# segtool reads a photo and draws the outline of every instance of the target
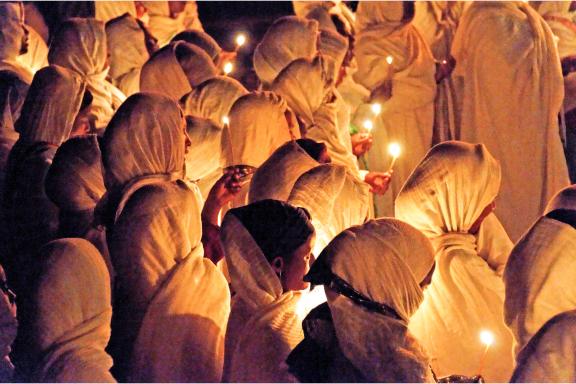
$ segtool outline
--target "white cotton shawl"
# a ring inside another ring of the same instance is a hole
[[[178,33],[187,29],[191,29],[204,30],[198,16],[196,1],[187,1],[184,10],[174,17],[171,17],[168,1],[143,1],[149,16],[148,26],[152,34],[158,39],[158,43],[160,47],[169,44],[171,39]]]
[[[251,180],[248,198],[249,203],[267,199],[271,199],[283,201],[287,201],[294,185],[299,177],[309,170],[320,165],[316,160],[315,160],[294,141],[290,141],[277,149],[258,169]]]
[[[133,17],[137,17],[136,7],[134,1],[94,1],[95,11],[95,19],[102,21],[105,23],[113,19],[123,15],[127,13]]]
[[[51,44],[48,56],[49,63],[62,66],[78,73],[84,80],[93,97],[91,108],[92,113],[96,116],[96,127],[103,130],[112,117],[116,108],[124,101],[125,95],[105,79],[109,70],[107,59],[107,44],[104,23],[93,18],[71,18],[64,22],[55,36]]]
[[[576,347],[574,336],[576,329],[576,311],[572,310],[558,315],[548,321],[532,339],[518,357],[518,363],[510,382],[515,383],[543,383],[576,382],[574,351]]]
[[[396,163],[394,169],[394,174],[386,195],[375,197],[377,216],[393,216],[393,202],[403,184],[431,146],[434,117],[434,102],[436,91],[434,59],[427,45],[410,20],[404,20],[404,6],[402,2],[361,2],[358,7],[356,22],[357,33],[354,51],[358,64],[358,70],[352,75],[355,81],[372,91],[391,81],[392,95],[388,100],[381,102],[382,112],[374,121],[373,138],[374,144],[367,156],[368,168],[375,171],[387,171],[391,161],[388,151],[388,143],[395,142],[407,149]],[[393,59],[392,68],[388,65],[386,59],[390,55]]]
[[[298,314],[297,305],[301,297],[301,292],[293,291],[283,292],[282,284],[264,255],[242,223],[234,215],[226,215],[222,225],[222,239],[227,264],[231,279],[232,288],[236,293],[235,299],[226,337],[227,357],[227,365],[225,369],[224,380],[231,382],[286,382],[289,378],[287,371],[281,367],[289,353],[304,337],[301,323],[303,319]]]
[[[25,325],[26,337],[30,339],[30,356],[34,364],[29,379],[36,382],[116,382],[109,370],[112,366],[112,358],[105,352],[110,336],[110,324],[112,315],[110,277],[106,266],[102,257],[93,245],[82,239],[62,239],[51,242],[41,249],[41,273],[31,296],[31,312],[29,316],[30,323]]]
[[[311,59],[317,54],[317,46],[318,24],[316,21],[293,16],[287,16],[279,19],[274,22],[267,31],[262,40],[257,46],[254,52],[254,69],[261,81],[265,84],[271,84],[281,71],[293,61],[302,58]]]
[[[126,14],[121,17],[106,24],[106,30],[108,50],[110,57],[110,76],[114,85],[118,87],[127,97],[140,91],[140,73],[143,66],[150,56],[146,47],[144,31],[135,17],[129,14]]]
[[[559,209],[576,210],[576,185],[572,185],[561,190],[549,201],[547,206],[545,210],[545,214],[549,213],[555,210]]]
[[[462,84],[462,109],[460,133],[457,139],[472,142],[482,142],[501,163],[503,178],[499,204],[496,211],[513,241],[517,240],[542,213],[548,201],[557,190],[569,184],[566,162],[560,138],[557,117],[564,95],[560,62],[551,31],[542,18],[527,4],[519,2],[475,2],[466,11],[461,19],[453,44],[452,53],[458,63],[451,77]],[[529,195],[523,194],[524,189],[532,191]],[[527,168],[528,163],[534,165]]]
[[[0,70],[6,70],[14,73],[25,83],[29,85],[32,81],[33,74],[30,68],[18,61],[21,46],[24,35],[23,24],[24,26],[24,11],[22,3],[18,2],[4,2],[0,4],[0,15],[1,29],[0,38]]]
[[[364,223],[369,217],[369,186],[362,182],[349,172],[345,167],[331,164],[325,164],[311,169],[298,178],[287,201],[292,205],[306,208],[310,213],[316,233],[316,244],[313,253],[317,255],[333,238],[346,228]]]
[[[470,376],[478,374],[478,363],[484,349],[478,338],[479,332],[487,328],[494,334],[496,342],[491,348],[482,375],[489,381],[507,381],[513,368],[512,347],[512,336],[505,325],[503,311],[504,283],[488,262],[489,255],[479,253],[477,239],[468,231],[483,211],[497,196],[500,183],[500,166],[483,145],[458,142],[446,142],[433,147],[407,180],[396,200],[396,217],[412,225],[421,231],[431,240],[436,252],[436,268],[430,285],[425,292],[424,302],[411,320],[409,328],[423,345],[432,359],[432,366],[438,375],[462,374]]]
[[[514,334],[516,355],[518,354],[545,323],[554,316],[565,311],[576,308],[576,291],[573,287],[573,272],[576,267],[576,229],[569,225],[547,217],[541,217],[514,247],[505,270],[504,279],[506,286],[505,314],[506,322]]]
[[[347,229],[330,242],[323,252],[322,257],[326,257],[332,273],[349,283],[354,289],[375,302],[385,304],[394,309],[401,318],[399,319],[366,310],[341,294],[334,297],[329,295],[328,302],[340,348],[348,360],[364,375],[368,382],[433,382],[427,359],[421,348],[408,331],[408,320],[422,302],[423,296],[419,284],[431,269],[434,263],[434,253],[429,241],[424,235],[406,223],[393,219],[378,219],[365,224]]]
[[[109,235],[108,239],[112,261],[116,272],[118,333],[112,335],[116,346],[125,354],[122,367],[128,380],[140,382],[212,382],[221,380],[223,360],[224,333],[229,311],[229,293],[225,279],[212,263],[203,257],[199,194],[180,180],[184,166],[184,122],[178,105],[165,96],[156,94],[135,94],[123,104],[106,131],[102,149],[106,185],[111,189],[122,191],[118,200],[110,197],[108,211]]]
[[[286,99],[289,106],[305,125],[306,137],[316,141],[325,143],[331,158],[334,163],[348,167],[352,172],[357,173],[358,169],[356,161],[351,149],[350,136],[348,131],[349,111],[333,87],[333,83],[324,67],[325,63],[321,57],[317,57],[313,60],[303,59],[296,60],[283,69],[271,85],[271,90]]]

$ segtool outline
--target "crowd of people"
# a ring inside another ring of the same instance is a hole
[[[252,63],[258,87],[239,81],[228,72],[238,53],[225,50],[204,30],[194,1],[0,2],[0,289],[0,381],[42,382],[576,382],[576,300],[571,283],[576,242],[576,175],[576,76],[576,18],[571,2],[375,2],[310,1],[293,3],[294,14],[276,19],[255,46]],[[403,150],[390,157],[390,143]]]

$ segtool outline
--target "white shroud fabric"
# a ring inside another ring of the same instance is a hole
[[[95,18],[105,23],[113,19],[123,15],[127,13],[133,17],[137,17],[136,7],[134,1],[94,1],[95,13]]]
[[[101,130],[105,128],[115,111],[125,99],[124,94],[105,79],[109,70],[107,57],[108,53],[104,23],[90,18],[70,18],[62,24],[51,44],[48,56],[49,63],[59,65],[74,71],[82,76],[94,98],[90,109],[96,117],[96,128]]]
[[[408,321],[423,300],[423,294],[419,284],[434,266],[434,252],[428,239],[421,233],[406,223],[393,219],[379,219],[345,230],[328,245],[321,255],[330,267],[331,272],[348,283],[357,291],[374,302],[387,305],[399,315],[400,319],[367,310],[343,295],[328,296],[328,302],[340,348],[345,356],[365,377],[368,382],[434,382],[428,363],[428,359],[416,340],[408,332]]]
[[[115,351],[115,363],[128,380],[139,382],[212,382],[221,380],[223,362],[224,334],[229,312],[229,293],[226,280],[211,262],[203,257],[199,194],[179,179],[183,176],[185,139],[182,113],[177,104],[165,96],[154,94],[135,94],[125,102],[107,129],[102,149],[106,183],[109,193],[105,214],[110,252],[116,273],[115,322],[111,349]]]
[[[345,167],[329,164],[325,164],[314,168],[304,174],[296,181],[288,199],[289,204],[305,208],[309,211],[316,231],[316,243],[313,253],[317,255],[333,238],[346,228],[364,223],[369,217],[369,187],[348,171]]]
[[[471,5],[466,11],[460,21],[453,45],[453,52],[457,65],[452,77],[464,87],[461,91],[462,111],[460,133],[457,139],[472,142],[483,142],[501,164],[503,177],[502,187],[496,212],[513,240],[517,240],[541,214],[547,202],[556,191],[569,184],[567,166],[559,136],[558,116],[564,95],[560,62],[551,31],[542,18],[527,4],[519,2],[479,2]],[[524,194],[524,190],[530,190],[531,194]]]
[[[110,275],[102,257],[93,245],[82,239],[61,239],[49,243],[41,249],[41,272],[30,297],[30,302],[26,308],[28,312],[22,330],[29,340],[28,347],[32,364],[28,379],[34,382],[116,382],[110,372],[112,360],[105,350],[110,337],[110,322],[112,317]]]
[[[574,336],[576,332],[576,311],[572,310],[556,316],[547,322],[533,338],[518,357],[518,363],[510,382],[517,383],[545,383],[576,382],[576,364],[574,350],[576,350],[576,340]]]
[[[498,267],[489,264],[490,255],[480,254],[478,240],[469,231],[485,209],[497,196],[500,183],[500,166],[483,145],[458,142],[445,142],[432,148],[407,181],[396,200],[396,217],[416,227],[431,239],[436,252],[436,268],[430,285],[425,292],[424,302],[411,320],[409,328],[426,349],[432,360],[432,367],[439,376],[454,374],[478,375],[478,363],[484,351],[484,347],[479,340],[479,334],[484,328],[489,330],[495,335],[495,342],[490,349],[482,375],[489,381],[507,381],[513,368],[512,337],[504,322],[503,306],[504,296],[504,285],[497,273]],[[490,223],[485,221],[482,226]]]
[[[25,83],[29,85],[32,81],[33,74],[30,68],[23,64],[17,59],[20,54],[21,43],[24,37],[24,9],[22,3],[18,2],[5,2],[0,4],[0,19],[1,23],[0,44],[0,71],[9,71],[14,73]]]
[[[352,152],[350,138],[348,130],[349,112],[346,106],[339,96],[334,95],[333,81],[329,77],[321,57],[317,57],[313,60],[303,59],[296,60],[283,69],[271,85],[271,90],[285,98],[289,106],[305,125],[306,137],[316,141],[325,143],[333,163],[348,167],[351,172],[358,174],[358,168],[356,159]]]
[[[222,240],[233,289],[236,293],[226,335],[227,361],[224,377],[225,382],[291,382],[289,372],[281,367],[289,353],[304,337],[301,325],[302,318],[298,315],[297,305],[301,297],[301,292],[297,291],[284,292],[280,281],[270,264],[248,231],[234,215],[229,214],[225,216],[222,226]]]
[[[290,141],[278,148],[258,169],[251,180],[248,198],[249,203],[267,199],[271,199],[283,201],[287,201],[294,185],[299,177],[309,170],[320,165],[316,160],[315,160],[294,141]]]
[[[381,103],[382,111],[375,122],[373,132],[374,145],[368,153],[368,168],[375,171],[387,171],[391,161],[387,150],[389,142],[397,142],[405,151],[395,165],[394,174],[387,192],[384,196],[375,196],[375,205],[378,216],[393,216],[393,202],[405,181],[432,144],[432,134],[434,114],[434,100],[436,93],[436,86],[434,78],[435,68],[434,60],[426,43],[411,22],[404,20],[403,2],[361,2],[358,7],[356,20],[357,38],[354,50],[358,64],[358,71],[353,75],[356,81],[372,91],[391,82],[391,98]],[[392,68],[388,65],[386,59],[390,55],[393,59]]]
[[[311,59],[317,54],[317,46],[318,24],[316,21],[293,16],[287,16],[276,20],[270,27],[254,51],[254,70],[262,82],[267,85],[271,84],[281,71],[293,61],[302,58]]]
[[[110,57],[110,76],[114,85],[120,89],[127,97],[140,91],[140,74],[142,67],[149,58],[149,54],[146,46],[144,31],[135,17],[129,14],[122,15],[122,17],[108,23],[105,29],[107,37],[108,50]]]
[[[183,11],[175,15],[171,15],[169,1],[143,1],[144,5],[147,9],[149,17],[148,26],[151,32],[158,40],[159,47],[162,47],[170,42],[173,37],[180,32],[189,29],[204,30],[198,16],[197,6],[196,1],[187,1]]]

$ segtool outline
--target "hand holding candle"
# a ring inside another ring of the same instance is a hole
[[[483,368],[486,356],[490,347],[494,342],[494,335],[491,331],[487,330],[482,330],[480,333],[480,342],[486,346],[480,360],[478,372],[478,375],[481,375]]]
[[[401,152],[401,148],[399,144],[395,142],[393,142],[389,144],[388,148],[388,152],[392,157],[392,159],[388,172],[392,171],[396,161],[399,156],[400,156]]]

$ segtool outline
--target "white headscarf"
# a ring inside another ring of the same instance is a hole
[[[110,76],[114,84],[127,96],[129,96],[139,91],[140,73],[143,65],[150,58],[146,45],[144,31],[135,17],[129,14],[124,14],[123,16],[106,24],[106,30],[108,50],[110,57]]]
[[[16,58],[20,55],[20,51],[24,37],[24,9],[21,2],[1,2],[0,7],[0,70],[8,70],[15,73],[25,83],[30,84],[33,76],[32,71],[27,67],[19,62]]]
[[[290,141],[278,148],[258,169],[251,180],[248,198],[249,203],[267,199],[271,199],[283,201],[287,201],[294,185],[299,177],[306,172],[320,164],[315,160],[294,141]]]
[[[233,105],[229,114],[230,123],[223,135],[223,147],[225,159],[225,167],[235,165],[249,165],[257,168],[280,146],[293,138],[297,138],[296,133],[291,131],[285,116],[287,105],[285,100],[272,92],[255,92],[240,97]]]
[[[107,61],[107,48],[106,35],[103,22],[89,18],[70,18],[62,24],[51,44],[48,56],[49,64],[56,64],[72,70],[81,75],[93,96],[91,109],[97,118],[96,127],[102,130],[111,119],[115,109],[126,98],[122,93],[106,80],[109,69]]]
[[[118,317],[113,336],[112,348],[117,356],[116,361],[127,380],[139,382],[208,382],[221,380],[223,360],[224,333],[229,311],[229,293],[225,279],[212,263],[203,256],[199,195],[179,179],[183,176],[185,140],[183,115],[177,104],[164,95],[140,93],[132,96],[123,104],[107,128],[102,149],[106,185],[111,189],[120,192],[119,196],[109,195],[107,215],[109,249],[116,274],[116,285],[118,289],[116,312]]]
[[[94,1],[95,13],[95,19],[102,21],[105,23],[113,19],[123,15],[127,13],[134,17],[137,15],[135,3],[134,1],[119,1]]]
[[[156,52],[143,66],[140,79],[140,88],[142,92],[157,92],[165,94],[178,101],[186,94],[201,83],[211,78],[216,76],[218,72],[211,59],[205,51],[198,47],[183,41],[172,43]],[[179,51],[183,55],[180,60],[176,57]]]
[[[83,239],[62,239],[51,242],[41,249],[40,254],[43,255],[41,273],[32,293],[28,319],[23,328],[29,343],[31,362],[30,380],[40,382],[116,382],[109,371],[113,363],[111,357],[105,352],[110,336],[110,324],[112,315],[110,277],[103,259],[95,247]]]
[[[576,291],[573,287],[574,269],[576,265],[576,230],[570,225],[548,217],[542,217],[536,222],[514,247],[505,270],[504,279],[506,286],[505,312],[506,322],[514,334],[516,343],[516,353],[518,354],[535,334],[549,319],[558,314],[576,307]],[[576,204],[573,200],[575,190],[573,186],[560,191],[549,204],[548,212],[558,209],[576,211]]]
[[[396,219],[380,219],[347,229],[330,242],[321,255],[334,275],[345,281],[361,294],[376,303],[384,304],[393,309],[400,318],[396,318],[381,313],[369,311],[342,295],[328,296],[328,303],[333,319],[339,345],[343,353],[369,382],[421,382],[432,379],[426,357],[416,341],[409,335],[407,327],[410,318],[424,299],[419,285],[434,265],[434,252],[427,238],[411,226]]]
[[[531,340],[518,357],[518,362],[510,382],[515,383],[576,382],[576,364],[574,352],[576,345],[574,335],[576,331],[576,311],[572,310],[558,315],[549,320]]]
[[[197,46],[203,49],[211,58],[216,65],[218,64],[219,56],[222,51],[222,49],[214,39],[210,35],[203,31],[194,29],[189,29],[181,32],[172,38],[172,42],[179,41],[181,40]]]
[[[145,1],[144,4],[149,15],[149,21],[148,25],[151,33],[157,38],[160,48],[169,43],[172,38],[178,33],[187,29],[194,29],[203,30],[202,25],[198,17],[197,6],[195,1],[187,1],[184,10],[174,17],[171,16],[168,1]]]
[[[331,164],[324,164],[310,170],[298,178],[288,198],[290,204],[306,208],[310,213],[317,237],[314,253],[318,254],[333,238],[346,228],[364,223],[369,217],[369,189],[368,185],[360,181],[344,167]]]
[[[267,31],[263,38],[254,51],[254,68],[261,81],[266,84],[271,84],[279,73],[289,64],[293,61],[301,58],[312,59],[317,51],[317,45],[318,23],[315,21],[293,16],[287,16],[279,19],[274,22]]]
[[[217,172],[219,177],[222,173],[222,153],[221,144],[222,128],[215,124],[210,120],[192,116],[186,116],[187,128],[187,133],[191,143],[190,149],[186,155],[186,178],[194,182],[198,182],[210,177]],[[199,186],[203,196],[207,196],[210,187],[206,186],[208,191]]]
[[[431,285],[426,289],[424,302],[411,321],[410,329],[422,343],[432,358],[432,365],[438,375],[461,374],[472,376],[477,374],[477,365],[484,348],[478,339],[479,332],[485,328],[493,332],[496,340],[490,351],[490,358],[482,372],[488,381],[508,380],[512,367],[512,338],[504,323],[502,307],[504,296],[504,287],[501,279],[477,250],[477,241],[474,235],[467,233],[484,210],[497,196],[500,183],[500,166],[483,145],[458,142],[446,142],[437,145],[431,149],[406,182],[396,200],[396,217],[412,225],[421,231],[431,240],[436,252],[436,266]]]

